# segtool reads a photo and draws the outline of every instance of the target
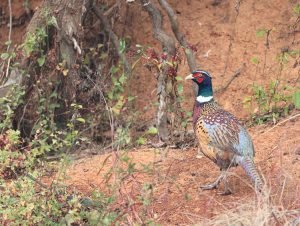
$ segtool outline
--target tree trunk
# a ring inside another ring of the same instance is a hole
[[[57,39],[59,48],[59,61],[64,63],[63,64],[66,70],[65,74],[61,73],[59,77],[61,83],[58,90],[58,94],[60,97],[60,101],[61,107],[57,109],[56,114],[56,120],[63,123],[68,121],[70,119],[71,115],[68,110],[71,104],[75,101],[76,87],[76,83],[78,76],[78,68],[76,64],[78,59],[80,59],[81,55],[80,41],[82,34],[82,25],[81,27],[82,17],[86,10],[87,0],[51,0],[50,3],[52,12],[58,12],[57,15],[58,27],[59,25],[58,35]]]
[[[28,76],[22,76],[20,72],[18,77],[22,77],[21,85],[25,87],[25,94],[23,97],[23,104],[20,104],[15,110],[13,122],[15,129],[19,129],[23,136],[29,137],[32,127],[43,112],[36,113],[32,116],[32,112],[37,112],[38,105],[37,96],[39,95],[37,87],[37,81],[50,81],[41,87],[45,93],[50,95],[53,90],[57,90],[59,106],[55,111],[55,120],[58,122],[66,123],[71,115],[69,108],[74,101],[76,92],[76,83],[78,75],[78,68],[76,63],[81,56],[80,40],[82,32],[81,20],[86,10],[85,4],[89,0],[45,0],[40,8],[36,11],[27,28],[25,38],[29,33],[34,34],[41,27],[47,27],[50,19],[45,16],[47,13],[56,18],[57,23],[57,27],[47,31],[48,41],[52,45],[43,50],[46,60],[45,65],[49,64],[48,70],[38,69],[39,68],[36,62],[36,55],[25,56],[19,60],[20,64],[20,71],[24,71]],[[25,115],[30,113],[30,120],[23,121]],[[58,71],[54,68],[60,63],[63,69]],[[52,52],[55,59],[50,58]],[[45,97],[51,99],[48,95]]]

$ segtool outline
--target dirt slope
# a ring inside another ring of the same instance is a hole
[[[143,184],[150,182],[153,186],[154,193],[152,205],[148,208],[152,210],[156,220],[164,225],[178,225],[199,223],[204,218],[210,218],[227,210],[241,204],[255,199],[255,195],[247,177],[241,168],[231,169],[230,184],[234,194],[229,196],[220,196],[216,190],[210,191],[203,191],[199,189],[199,185],[211,182],[219,175],[219,170],[214,164],[204,157],[200,159],[195,158],[197,152],[194,148],[186,151],[178,150],[171,150],[165,155],[158,150],[148,149],[143,149],[129,152],[132,162],[136,164],[137,169],[142,169],[142,166],[148,164],[155,170],[150,174],[136,172],[132,176],[125,180],[123,184],[126,189],[122,193],[133,197],[137,200]],[[265,127],[255,127],[250,130],[250,134],[254,139],[254,143],[256,151],[256,157],[255,162],[263,175],[271,191],[271,199],[276,203],[289,209],[300,208],[300,199],[298,198],[300,191],[300,157],[299,153],[300,145],[300,121],[296,119],[288,121],[284,125],[276,127],[270,131]],[[113,158],[111,154],[107,154],[79,160],[74,162],[67,172],[67,182],[72,188],[74,187],[87,195],[95,189],[99,189],[103,191],[107,188],[105,176],[111,168],[113,164]],[[108,183],[112,183],[111,179]],[[219,191],[223,191],[221,187]]]
[[[294,33],[291,25],[295,24],[297,17],[293,12],[293,7],[298,1],[288,0],[258,1],[252,0],[240,1],[239,11],[236,11],[236,1],[228,1],[206,0],[202,1],[180,0],[171,0],[170,3],[176,10],[181,29],[190,43],[196,45],[198,49],[197,56],[197,62],[200,68],[209,71],[212,75],[215,88],[221,87],[229,80],[236,70],[242,69],[242,73],[225,92],[217,96],[218,100],[223,106],[242,118],[248,115],[248,111],[243,106],[244,97],[251,94],[251,87],[253,83],[267,85],[272,80],[278,78],[284,83],[292,86],[299,85],[299,58],[289,58],[289,62],[285,64],[281,73],[277,57],[283,49],[300,50],[300,25],[296,24]],[[121,24],[127,24],[130,28],[124,33],[131,38],[133,43],[145,44],[160,48],[156,41],[152,36],[152,25],[147,13],[140,10],[140,5],[136,1],[126,10],[127,20],[121,20]],[[131,82],[130,90],[138,97],[136,104],[137,110],[141,110],[145,106],[149,105],[149,100],[156,101],[155,85],[156,81],[153,75],[145,68],[136,71]],[[184,86],[187,101],[189,108],[193,103],[193,95],[190,83]],[[267,36],[257,38],[256,33],[259,29],[271,30],[268,39],[268,49],[265,45]],[[184,76],[189,72],[186,61],[184,61],[179,70],[179,75]],[[261,62],[257,65],[250,61],[254,56]],[[165,22],[165,27],[169,30],[168,16],[164,16]],[[146,112],[147,117],[150,112]]]

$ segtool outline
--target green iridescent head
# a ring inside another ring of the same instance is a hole
[[[207,71],[201,70],[195,70],[189,75],[184,79],[189,80],[191,80],[197,84],[198,88],[197,101],[201,103],[207,102],[213,99],[212,80],[211,76],[210,75]]]

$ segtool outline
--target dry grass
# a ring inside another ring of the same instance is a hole
[[[207,219],[203,219],[196,225],[219,225],[228,225],[233,226],[237,225],[250,226],[283,225],[289,225],[293,226],[300,225],[300,209],[296,209],[292,210],[287,209],[281,205],[277,205],[271,198],[269,192],[266,192],[266,188],[262,195],[259,195],[257,200],[252,200],[245,203],[235,203],[235,208],[228,209],[212,218]]]

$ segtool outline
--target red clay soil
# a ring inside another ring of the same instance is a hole
[[[26,27],[30,20],[29,19],[23,20],[24,22],[18,25],[17,24],[22,20],[21,18],[26,14],[26,10],[24,6],[26,1],[22,0],[14,0],[12,1],[11,2],[12,6],[12,10],[13,24],[16,24],[13,26],[12,33],[12,41],[13,45],[18,44],[20,44],[24,38],[25,33],[26,31]],[[0,3],[0,50],[4,50],[6,47],[4,42],[8,41],[9,28],[8,23],[9,25],[9,16],[8,1],[4,0],[2,0]],[[33,12],[41,5],[43,1],[41,0],[29,0],[28,2],[28,6]]]
[[[179,225],[194,224],[203,219],[212,217],[238,205],[255,199],[255,194],[246,175],[240,167],[231,169],[229,182],[234,194],[227,196],[222,196],[217,193],[223,189],[208,191],[202,191],[199,186],[213,181],[220,173],[218,167],[205,157],[196,159],[196,149],[182,150],[169,150],[165,156],[159,150],[149,149],[142,149],[129,152],[130,160],[136,164],[136,168],[141,170],[143,165],[148,165],[155,170],[150,174],[137,172],[123,181],[124,188],[121,193],[137,199],[136,196],[142,195],[142,185],[146,183],[152,183],[154,193],[152,203],[150,207],[157,222],[166,225]],[[270,197],[277,203],[281,204],[288,209],[300,209],[300,201],[299,197],[300,191],[300,123],[299,118],[290,121],[269,131],[270,128],[263,126],[254,127],[249,130],[253,138],[256,151],[255,162],[265,179],[271,191]],[[113,165],[113,154],[105,154],[75,161],[67,171],[67,184],[85,194],[89,194],[96,189],[107,193],[107,186],[106,175]],[[108,183],[113,183],[113,179],[109,178]]]
[[[223,86],[237,70],[241,68],[241,73],[226,90],[217,96],[218,101],[227,109],[232,111],[237,116],[243,118],[248,116],[249,112],[243,106],[244,97],[250,95],[253,83],[264,85],[268,85],[271,80],[280,79],[282,85],[299,86],[299,59],[291,57],[281,72],[279,64],[275,57],[284,49],[295,50],[300,50],[300,25],[296,23],[296,32],[290,27],[296,22],[297,16],[293,11],[293,6],[298,2],[294,0],[276,0],[270,1],[266,0],[260,1],[251,0],[241,1],[238,14],[236,10],[236,1],[205,0],[201,1],[189,0],[173,0],[169,2],[176,11],[181,30],[186,35],[187,41],[198,48],[197,61],[199,68],[209,71],[212,76],[215,89]],[[137,43],[156,47],[157,49],[161,47],[153,37],[151,20],[146,12],[140,9],[139,1],[135,1],[124,13],[125,15],[121,17],[120,26],[127,25],[125,35],[131,38],[133,44]],[[156,102],[156,96],[155,88],[156,80],[152,71],[151,73],[145,67],[136,69],[129,86],[131,94],[138,97],[135,103],[135,109],[141,111],[145,106],[149,106],[149,101]],[[185,104],[191,109],[194,97],[190,83],[184,85],[184,94],[187,100]],[[256,33],[259,29],[272,30],[268,38],[269,48],[265,47],[266,37],[257,37]],[[189,72],[188,66],[185,60],[179,67],[179,76],[186,76]],[[165,14],[164,18],[165,26],[171,35],[168,18]],[[144,112],[145,118],[153,117],[152,112],[148,110]],[[261,62],[257,65],[250,61],[254,56]]]

